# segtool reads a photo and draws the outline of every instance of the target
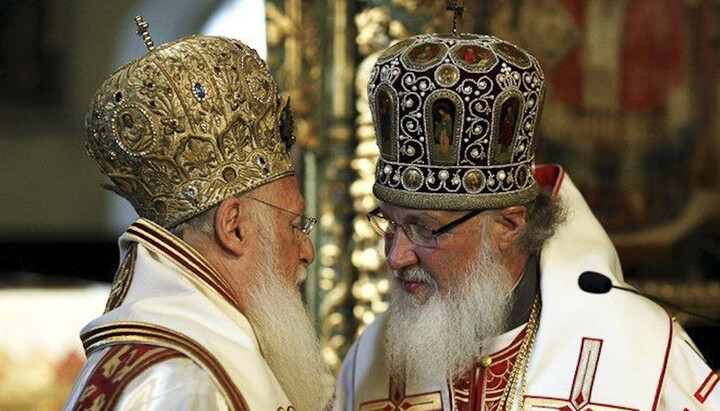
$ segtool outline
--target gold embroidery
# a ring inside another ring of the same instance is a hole
[[[442,411],[442,399],[440,393],[437,393],[433,393],[407,397],[403,398],[400,402],[394,403],[390,400],[382,400],[365,403],[360,406],[360,411]]]
[[[193,274],[189,276],[189,280],[201,283],[205,286],[209,286],[218,293],[230,304],[239,309],[239,305],[230,290],[230,286],[224,278],[206,259],[195,250],[160,226],[148,220],[140,218],[130,226],[126,232],[126,236],[142,244],[146,247],[169,258]]]
[[[137,252],[137,244],[132,244],[129,248],[127,253],[120,264],[114,278],[110,294],[107,301],[104,313],[106,313],[116,308],[121,305],[125,298],[132,280],[134,271]]]
[[[602,340],[590,338],[583,338],[582,344],[574,379],[572,383],[570,397],[566,399],[542,397],[535,397],[531,396],[525,397],[523,410],[530,411],[544,411],[550,409],[562,410],[597,411],[623,410],[628,411],[636,411],[638,410],[616,405],[598,404],[591,401],[592,389],[599,360],[600,353],[602,345]]]
[[[105,352],[85,383],[79,399],[71,408],[75,411],[97,410],[101,411],[114,409],[119,398],[127,384],[149,367],[160,362],[175,357],[182,355],[178,352],[169,348],[134,344],[116,346],[109,349]]]
[[[387,399],[372,401],[360,405],[359,411],[442,411],[442,398],[440,392],[426,393],[416,394],[418,395],[405,396],[405,384],[391,379],[389,390],[389,398]]]
[[[82,402],[89,397],[95,393],[98,389],[99,388],[93,385],[92,385],[90,386],[86,386],[82,391],[80,396],[78,400],[78,402]]]
[[[128,346],[123,346],[116,352],[102,365],[103,377],[109,379],[115,375],[117,371],[123,364],[122,356],[132,347]]]
[[[712,370],[698,390],[694,394],[695,399],[699,401],[701,404],[705,403],[710,394],[715,388],[715,387],[720,380],[720,375],[713,371]]]
[[[126,64],[105,81],[91,100],[86,122],[88,154],[95,159],[113,184],[105,186],[128,200],[140,216],[154,221],[163,227],[171,227],[209,208],[228,197],[241,194],[259,186],[295,174],[288,151],[294,140],[288,100],[279,95],[276,84],[266,64],[253,49],[237,40],[197,35],[168,43]]]
[[[204,347],[186,336],[170,329],[147,323],[133,322],[118,322],[108,324],[92,329],[81,335],[81,339],[88,355],[109,345],[134,343],[154,345],[173,349],[189,357],[209,371],[214,380],[221,389],[226,400],[231,410],[244,411],[249,409],[242,395],[218,360]]]
[[[539,293],[535,298],[526,330],[526,332],[511,375],[507,385],[504,391],[500,409],[514,409],[514,404],[516,400],[516,393],[519,384],[520,403],[520,408],[523,409],[524,400],[524,396],[526,389],[526,380],[530,357],[531,352],[539,325],[540,312],[542,304]]]
[[[571,408],[572,406],[568,400],[562,399],[528,397],[525,401],[523,411],[537,411],[560,410],[600,411],[639,411],[636,409],[628,408],[620,406],[607,405],[589,404],[581,408]]]

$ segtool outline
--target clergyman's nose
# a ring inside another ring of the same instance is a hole
[[[301,249],[300,258],[303,264],[307,265],[311,264],[314,260],[314,245],[311,239],[307,238],[302,242]]]
[[[399,229],[391,242],[386,244],[385,248],[386,252],[388,267],[394,270],[400,270],[409,267],[414,266],[418,264],[418,258],[415,253],[413,244],[404,232],[403,230]]]

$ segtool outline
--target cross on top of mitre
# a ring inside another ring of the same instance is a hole
[[[463,0],[453,0],[452,2],[448,1],[448,5],[447,5],[446,9],[454,13],[453,18],[453,35],[457,36],[458,32],[458,27],[461,21],[464,10]]]
[[[134,20],[138,28],[137,31],[137,35],[141,37],[149,51],[155,50],[155,46],[149,32],[149,23],[146,22],[142,16],[138,15],[139,16],[135,16]]]

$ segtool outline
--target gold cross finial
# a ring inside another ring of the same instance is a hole
[[[462,17],[464,10],[464,6],[462,0],[458,1],[459,0],[453,0],[451,5],[449,0],[446,9],[454,12],[453,19],[453,35],[458,36],[458,27],[461,23]]]
[[[137,34],[139,36],[142,38],[149,51],[155,50],[155,46],[149,32],[149,23],[146,22],[143,17],[138,15],[134,19],[137,26],[138,27]]]

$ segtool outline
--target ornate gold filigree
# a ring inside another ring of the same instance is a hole
[[[239,194],[294,172],[287,151],[293,140],[289,127],[281,127],[281,121],[291,121],[287,112],[287,100],[280,98],[277,87],[266,65],[251,48],[235,40],[216,37],[193,36],[154,48],[147,54],[125,65],[106,80],[92,99],[86,120],[88,153],[99,163],[101,169],[114,184],[107,187],[129,200],[139,215],[166,227],[171,227],[211,207],[227,197]]]
[[[105,308],[104,313],[106,313],[116,308],[122,304],[132,282],[133,275],[135,268],[135,264],[137,253],[137,244],[132,244],[127,251],[120,264],[116,272]]]
[[[317,112],[315,104],[319,103],[322,83],[321,76],[323,69],[320,59],[319,19],[303,18],[307,14],[312,14],[315,6],[314,1],[292,0],[266,0],[267,36],[269,49],[268,60],[280,87],[292,96],[294,116],[297,128],[297,139],[300,147],[312,149],[319,145]]]
[[[365,216],[366,213],[377,206],[377,201],[372,192],[375,168],[379,153],[376,143],[368,99],[365,90],[370,77],[370,72],[379,52],[380,48],[362,62],[358,70],[356,80],[356,89],[357,95],[356,106],[358,110],[356,138],[358,142],[352,166],[358,177],[350,186],[350,194],[353,200],[353,206],[356,215],[353,220],[353,236],[354,248],[351,255],[351,261],[358,274],[357,279],[352,286],[352,291],[355,302],[352,312],[358,324],[356,332],[358,335],[375,319],[376,315],[386,310],[386,301],[389,289],[389,280],[380,274],[385,261],[382,241],[374,232]]]

